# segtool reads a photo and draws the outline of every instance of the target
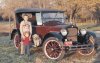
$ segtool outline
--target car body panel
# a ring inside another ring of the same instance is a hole
[[[49,21],[51,22],[42,23],[42,25],[36,25],[34,26],[33,24],[32,29],[32,34],[35,35],[33,34],[38,34],[42,39],[51,34],[51,35],[55,35],[56,34],[57,35],[58,34],[59,36],[61,29],[65,29],[68,30],[68,28],[72,28],[74,29],[67,32],[70,33],[65,37],[62,38],[66,38],[70,40],[74,40],[77,41],[77,37],[79,37],[78,34],[79,30],[77,26],[72,24],[66,24],[61,22],[55,21]],[[20,33],[19,29],[20,27],[20,22],[22,21],[19,22],[18,23],[18,18],[21,18],[21,20],[23,20],[22,19],[20,15],[22,15],[22,13],[31,13],[35,15],[36,13],[40,13],[45,12],[47,13],[50,12],[48,13],[53,12],[60,12],[64,13],[64,11],[56,10],[44,9],[30,8],[24,8],[22,9],[18,9],[15,11],[16,23],[16,30],[18,30],[19,35]],[[94,36],[97,36],[93,33],[91,32],[87,32],[90,34]],[[15,30],[13,31],[11,37],[15,32]],[[75,32],[74,30],[75,28],[76,30]]]

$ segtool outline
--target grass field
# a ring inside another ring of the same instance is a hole
[[[53,61],[49,59],[47,59],[42,51],[43,50],[33,50],[33,53],[31,54],[31,58],[30,62],[27,56],[25,56],[21,59],[19,58],[19,54],[17,50],[15,48],[12,41],[9,40],[9,36],[3,36],[1,37],[0,38],[0,63],[93,63],[93,62],[95,59],[95,57],[91,58],[85,57],[80,57],[77,55],[73,54],[65,55],[65,57],[61,60],[57,61]]]
[[[13,44],[9,39],[9,37],[0,37],[0,63],[33,63],[33,61],[29,62],[28,59],[27,55],[26,57],[25,55],[23,59],[21,59],[19,57],[18,51],[14,48]],[[37,57],[34,55],[32,60],[34,60],[34,57]]]

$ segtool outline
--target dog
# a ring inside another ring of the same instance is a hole
[[[38,34],[36,34],[32,35],[32,36],[34,43],[34,47],[38,47],[41,43],[41,39]]]

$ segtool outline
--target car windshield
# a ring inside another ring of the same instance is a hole
[[[57,21],[63,23],[64,23],[64,13],[58,12],[56,13],[42,13],[42,19],[43,23],[45,23],[49,21]]]

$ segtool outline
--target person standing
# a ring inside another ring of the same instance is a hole
[[[32,27],[31,22],[28,21],[29,18],[28,15],[24,15],[23,17],[22,15],[23,21],[21,21],[20,26],[21,40],[21,53],[20,51],[21,56],[25,54],[26,53],[29,57],[30,53],[30,44],[32,32]]]

